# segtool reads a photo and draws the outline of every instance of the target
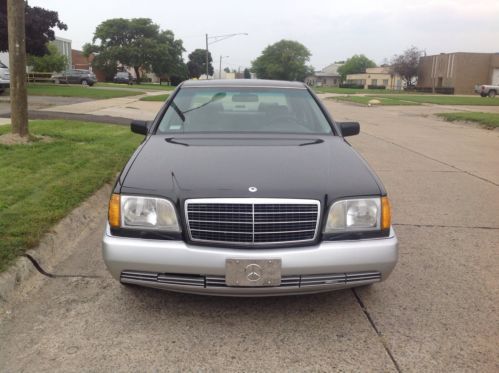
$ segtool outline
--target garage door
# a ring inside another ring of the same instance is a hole
[[[499,69],[494,69],[492,77],[492,85],[499,85]]]

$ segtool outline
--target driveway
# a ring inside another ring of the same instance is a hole
[[[498,372],[499,365],[499,132],[439,121],[423,108],[367,108],[325,101],[336,120],[361,120],[361,135],[350,140],[380,175],[389,192],[394,211],[394,221],[400,241],[400,261],[389,280],[371,287],[310,296],[256,299],[213,298],[123,287],[109,277],[100,256],[100,237],[105,220],[106,200],[100,201],[101,218],[92,221],[75,245],[71,255],[52,271],[57,273],[95,275],[99,278],[48,278],[40,275],[27,283],[13,300],[0,309],[0,370],[9,371],[153,371],[157,370],[250,371],[407,371]]]

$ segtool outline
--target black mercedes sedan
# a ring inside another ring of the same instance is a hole
[[[398,258],[398,242],[391,223],[390,207],[385,186],[345,138],[359,133],[359,124],[355,122],[335,122],[317,97],[305,84],[297,82],[257,80],[209,80],[184,82],[177,88],[164,105],[152,123],[132,121],[132,131],[145,136],[116,181],[109,205],[108,221],[103,240],[103,256],[109,271],[119,282],[189,293],[234,296],[264,296],[313,293],[370,284],[385,280],[393,270]]]

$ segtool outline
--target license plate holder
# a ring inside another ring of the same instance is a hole
[[[234,287],[269,287],[280,286],[281,282],[281,259],[276,258],[262,259],[236,259],[226,259],[226,274],[225,281],[227,286]]]

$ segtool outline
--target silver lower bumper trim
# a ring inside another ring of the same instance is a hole
[[[309,293],[327,291],[369,284],[381,281],[381,272],[375,272],[345,273],[333,274],[329,274],[285,276],[281,279],[281,285],[277,287],[259,287],[249,288],[229,287],[225,285],[225,276],[205,276],[185,274],[164,274],[151,272],[129,271],[123,271],[120,276],[120,282],[127,284],[132,284],[174,291],[203,294],[218,295],[252,296],[290,294]]]

